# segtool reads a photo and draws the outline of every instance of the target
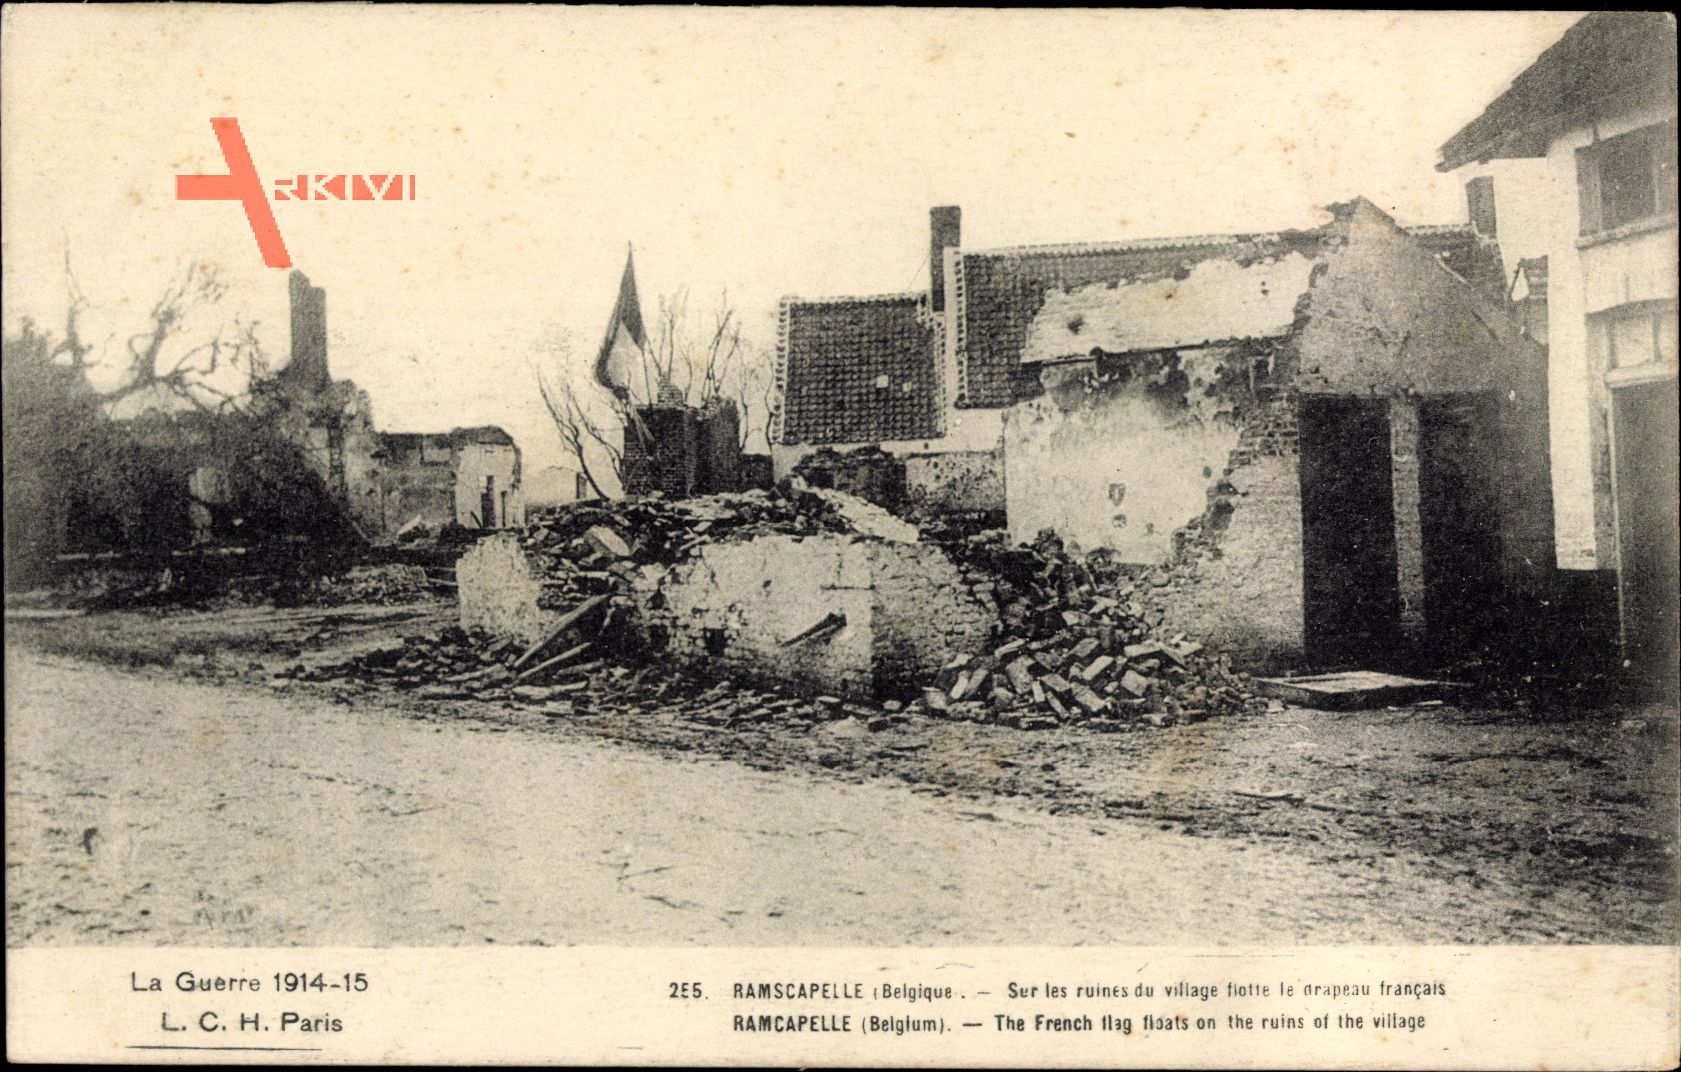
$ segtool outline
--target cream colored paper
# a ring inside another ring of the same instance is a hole
[[[534,468],[562,458],[530,368],[555,338],[593,348],[632,241],[645,293],[731,294],[759,341],[773,344],[778,296],[869,293],[924,285],[927,206],[959,202],[986,246],[1312,227],[1323,205],[1359,194],[1408,223],[1462,220],[1461,180],[1434,171],[1436,149],[1579,17],[1571,13],[1405,12],[1000,11],[144,4],[7,6],[1,40],[5,321],[62,322],[65,256],[100,310],[92,332],[118,333],[189,260],[213,263],[273,354],[287,343],[284,274],[266,266],[237,204],[176,200],[176,175],[225,171],[209,120],[236,116],[263,180],[315,171],[414,175],[413,200],[273,206],[293,263],[330,291],[334,370],[369,389],[385,428],[501,423],[524,445]],[[1675,946],[1295,946],[1286,920],[1277,945],[1226,946],[1224,933],[1169,947],[833,946],[737,931],[732,944],[696,948],[684,933],[620,948],[323,948],[306,928],[293,948],[38,947],[7,941],[7,1048],[11,1060],[98,1062],[769,1064],[1095,1067],[1664,1068],[1678,1058],[1678,987]],[[734,998],[734,985],[810,981],[860,990],[860,997]],[[258,980],[256,992],[183,992],[180,973]],[[644,806],[659,782],[626,765],[625,806]],[[954,989],[950,999],[881,998],[881,985]],[[764,1034],[739,1027],[760,1017],[806,1017],[799,1030]],[[1149,996],[1081,997],[1072,988],[1143,984]],[[343,989],[275,992],[286,971]],[[1010,985],[1070,987],[1069,997],[1008,997]],[[1441,984],[1442,994],[1381,994],[1382,984]],[[1370,987],[1372,994],[1307,994],[1309,985]],[[918,886],[891,892],[917,904],[944,894]],[[1035,1016],[1100,1025],[1056,1031]],[[1264,985],[1268,994],[1233,996],[1227,985]],[[1175,982],[1219,993],[1172,995]]]

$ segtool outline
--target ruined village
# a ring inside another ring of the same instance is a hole
[[[545,368],[540,400],[564,462],[533,467],[530,442],[493,423],[392,431],[377,396],[341,372],[333,322],[345,306],[309,263],[267,277],[286,294],[288,352],[269,355],[234,328],[199,346],[181,328],[227,295],[196,265],[152,306],[115,386],[98,383],[74,273],[64,322],[7,323],[5,359],[8,944],[1136,943],[1673,943],[1677,900],[1676,32],[1668,16],[1601,12],[1576,21],[1463,128],[1439,132],[1436,169],[1464,191],[1457,217],[1407,220],[1354,188],[1301,229],[997,246],[1002,221],[942,203],[898,222],[927,246],[920,282],[903,292],[785,296],[773,313],[642,293],[652,253],[627,250],[600,340]],[[178,878],[157,856],[203,860],[218,877]]]

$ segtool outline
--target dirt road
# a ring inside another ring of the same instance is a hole
[[[1438,942],[1497,932],[1511,911],[1535,908],[1511,893],[1446,884],[1402,853],[1340,875],[1263,838],[1193,838],[1134,821],[1059,815],[922,794],[882,783],[849,784],[800,771],[762,772],[708,758],[652,755],[632,747],[543,733],[539,725],[412,717],[390,708],[340,706],[316,695],[277,696],[248,686],[211,686],[12,649],[6,659],[8,944],[654,944],[1249,943]]]

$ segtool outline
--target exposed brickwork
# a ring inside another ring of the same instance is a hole
[[[626,495],[639,496],[657,492],[673,498],[686,496],[695,485],[699,464],[699,434],[695,412],[685,406],[644,406],[635,411],[641,427],[627,427],[624,434],[623,485]]]
[[[1209,509],[1196,523],[1176,535],[1178,550],[1169,585],[1161,592],[1165,627],[1192,635],[1230,654],[1240,664],[1279,666],[1296,662],[1303,656],[1304,624],[1301,496],[1297,452],[1296,400],[1284,394],[1252,407],[1245,414],[1242,434],[1228,467],[1208,493]]]

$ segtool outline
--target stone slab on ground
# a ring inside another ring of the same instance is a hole
[[[1448,682],[1406,677],[1379,672],[1362,670],[1283,678],[1255,678],[1254,683],[1262,694],[1307,707],[1324,710],[1360,710],[1450,697],[1460,686]]]

